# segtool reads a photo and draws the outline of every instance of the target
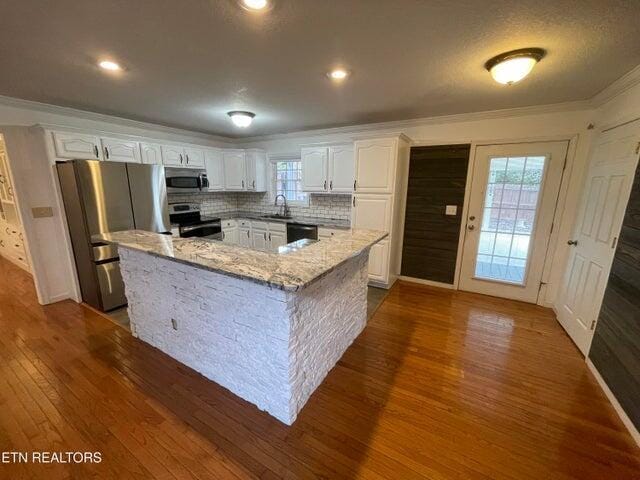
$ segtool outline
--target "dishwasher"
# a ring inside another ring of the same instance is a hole
[[[318,240],[318,227],[315,225],[310,225],[295,223],[287,223],[287,243],[291,243],[303,239]]]

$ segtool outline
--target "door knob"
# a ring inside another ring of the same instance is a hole
[[[577,240],[569,240],[567,243],[568,245],[573,246],[577,246],[578,242]]]
[[[475,228],[475,226],[473,225],[469,225],[468,228],[468,230],[474,230]]]

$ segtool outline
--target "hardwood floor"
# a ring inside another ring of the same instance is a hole
[[[363,332],[306,405],[293,427],[288,427],[133,337],[128,332],[92,311],[69,301],[45,307],[38,306],[29,275],[0,259],[0,450],[5,451],[99,451],[102,463],[71,465],[0,464],[0,479],[35,478],[148,478],[171,479],[247,478],[488,479],[640,479],[640,454],[580,357],[548,310],[516,302],[404,283],[396,284]]]

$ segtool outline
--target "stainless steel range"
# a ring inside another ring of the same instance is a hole
[[[222,240],[222,234],[220,218],[201,216],[200,205],[193,203],[174,203],[169,205],[169,215],[170,221],[173,227],[178,229],[179,236],[183,238],[196,237],[218,240]]]

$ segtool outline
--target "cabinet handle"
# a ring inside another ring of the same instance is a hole
[[[267,236],[266,232],[263,233],[264,238],[265,242],[267,240]]]
[[[354,191],[356,190],[357,180],[354,179],[353,189]]]
[[[109,157],[109,152],[108,147],[105,146],[104,149],[105,157],[108,161]]]
[[[254,181],[253,179],[252,183],[254,190],[256,186],[256,184],[255,179]]]
[[[189,162],[189,157],[187,153],[185,156],[186,160],[186,164],[190,163]]]
[[[269,241],[271,241],[271,233],[269,233]]]
[[[96,158],[99,158],[99,151],[97,145],[94,145],[94,151]]]
[[[333,183],[332,179],[329,183],[329,189],[332,190],[333,190]]]
[[[243,190],[245,187],[245,183],[243,179],[241,182],[241,183]]]
[[[324,190],[327,190],[327,182],[325,179],[324,184]]]
[[[247,230],[247,237],[250,238],[250,232],[251,231]]]
[[[222,238],[224,241],[225,237],[225,233],[223,230],[222,234]]]
[[[183,164],[183,156],[184,155],[180,154],[179,153],[180,163]]]
[[[356,206],[356,202],[355,195],[352,199],[352,204],[354,208]]]

